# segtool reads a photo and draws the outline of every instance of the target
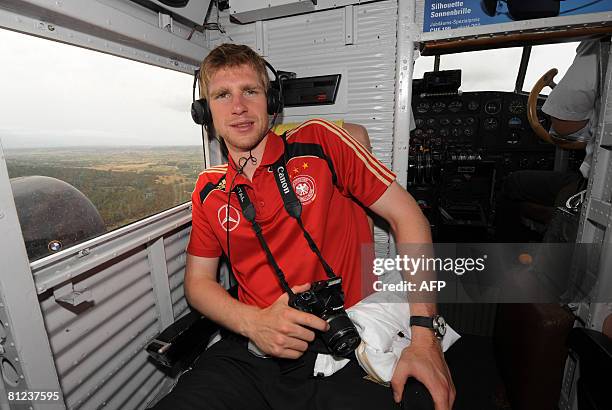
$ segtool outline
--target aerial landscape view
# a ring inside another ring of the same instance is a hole
[[[132,146],[128,147],[72,147],[31,149],[8,149],[5,153],[10,178],[38,175],[56,178],[72,185],[84,194],[94,205],[102,217],[107,231],[114,229],[184,202],[189,201],[196,180],[203,167],[202,146]]]

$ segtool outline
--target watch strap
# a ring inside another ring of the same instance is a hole
[[[411,316],[409,324],[411,326],[417,326],[424,327],[432,329],[434,329],[433,321],[434,319],[433,317],[421,316]]]

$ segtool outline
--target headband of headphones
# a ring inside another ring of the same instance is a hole
[[[210,107],[206,98],[201,98],[196,100],[196,88],[198,81],[199,70],[196,70],[194,74],[193,90],[191,110],[191,114],[192,118],[196,124],[202,125],[209,131],[213,125],[213,121]],[[273,87],[271,82],[269,87],[266,91],[267,101],[267,111],[269,115],[276,115],[280,113],[283,107],[282,84],[277,72],[271,64],[264,60],[265,64],[275,76],[275,81],[278,86],[278,88]]]

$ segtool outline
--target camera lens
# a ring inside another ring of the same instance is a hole
[[[360,344],[361,340],[358,334],[354,334],[351,330],[351,332],[347,333],[342,337],[338,339],[338,343],[333,347],[334,355],[339,356],[345,357],[351,354]]]
[[[361,341],[360,337],[354,325],[346,313],[344,312],[326,319],[330,326],[329,330],[321,335],[327,347],[332,351],[332,355],[344,357],[349,355],[357,348]]]

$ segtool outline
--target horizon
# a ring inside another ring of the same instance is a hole
[[[32,152],[32,150],[54,150],[77,149],[87,150],[100,149],[107,149],[122,150],[132,148],[147,148],[151,149],[162,148],[174,148],[196,147],[201,148],[202,144],[187,144],[161,145],[137,145],[133,144],[131,145],[63,145],[39,147],[14,147],[4,148],[4,152],[15,151],[25,151]]]

